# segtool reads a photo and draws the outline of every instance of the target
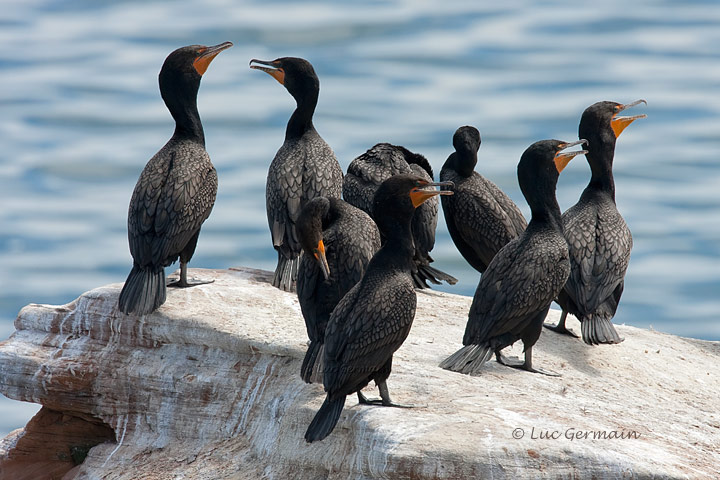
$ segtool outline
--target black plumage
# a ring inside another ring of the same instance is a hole
[[[441,169],[440,176],[441,181],[451,181],[455,184],[454,195],[441,198],[442,206],[449,233],[459,251],[472,267],[482,273],[499,250],[526,229],[527,223],[520,210],[510,198],[492,182],[488,180],[474,170],[477,162],[477,154],[481,141],[479,131],[471,126],[464,126],[457,129],[453,137],[455,152],[450,155]]]
[[[622,340],[612,324],[624,287],[624,280],[633,243],[631,232],[615,204],[615,187],[612,169],[616,141],[622,130],[634,120],[645,116],[618,117],[619,112],[645,101],[640,100],[626,105],[606,101],[593,104],[584,111],[579,126],[579,135],[589,141],[587,158],[592,174],[590,181],[576,204],[565,212],[562,217],[564,233],[569,245],[571,270],[569,278],[557,300],[562,308],[561,318],[558,325],[546,325],[550,330],[577,336],[565,327],[567,313],[571,313],[580,320],[583,341],[590,345],[620,343]]]
[[[267,72],[286,88],[296,101],[297,107],[288,121],[284,143],[277,152],[269,168],[266,186],[266,206],[268,222],[274,247],[278,253],[278,261],[272,285],[291,292],[294,288],[302,248],[295,227],[298,216],[304,204],[315,197],[341,198],[343,173],[333,151],[317,132],[312,122],[319,95],[319,80],[311,64],[302,58],[284,57],[271,61],[251,60],[250,67]]]
[[[349,203],[367,212],[372,216],[372,204],[375,193],[382,182],[394,175],[401,174],[414,174],[432,183],[433,171],[425,156],[411,152],[402,146],[397,146],[386,143],[379,143],[352,161],[349,166],[343,185],[343,198]],[[439,204],[437,198],[431,198],[414,211],[411,227],[415,247],[414,252],[415,267],[413,273],[413,280],[416,288],[429,288],[428,281],[438,285],[443,281],[455,285],[457,279],[431,266],[432,258],[430,254],[434,246]]]
[[[373,209],[378,227],[384,238],[384,244],[371,260],[364,276],[343,298],[332,313],[325,334],[323,384],[328,395],[307,430],[304,438],[309,442],[323,439],[335,428],[347,395],[357,392],[361,403],[375,403],[366,399],[359,391],[371,381],[375,380],[380,392],[382,405],[393,406],[386,383],[391,371],[393,354],[402,344],[409,332],[415,315],[416,297],[411,271],[414,267],[414,250],[410,224],[414,208],[435,195],[453,193],[448,191],[426,190],[428,186],[439,185],[413,175],[396,175],[383,182],[378,189],[374,198]]]
[[[128,211],[128,235],[130,250],[134,260],[133,267],[119,296],[118,306],[121,312],[143,314],[151,313],[166,301],[165,268],[180,258],[180,278],[173,286],[185,287],[208,282],[187,282],[187,265],[195,250],[201,225],[209,216],[215,201],[217,190],[217,173],[205,149],[204,132],[197,108],[197,95],[201,79],[209,64],[217,54],[233,45],[229,42],[210,47],[195,45],[177,49],[167,57],[159,75],[159,84],[162,97],[176,123],[174,135],[147,163],[133,191]]]
[[[586,151],[563,152],[561,150],[586,141],[567,143],[556,140],[545,140],[534,143],[524,152],[518,165],[518,180],[523,194],[531,209],[532,215],[529,225],[521,235],[504,246],[492,260],[482,275],[473,299],[463,340],[464,347],[441,363],[442,368],[469,374],[477,374],[485,362],[495,353],[499,362],[511,366],[537,372],[548,373],[532,367],[532,348],[540,336],[543,321],[553,300],[565,284],[570,271],[568,247],[562,232],[560,210],[555,195],[556,184],[560,172],[573,156]],[[525,355],[525,362],[512,362],[501,355],[500,350],[522,339]]]
[[[325,331],[331,313],[340,300],[362,277],[371,258],[380,247],[380,236],[377,226],[367,213],[339,199],[322,197],[316,197],[305,204],[297,220],[296,229],[305,253],[300,260],[297,281],[297,293],[310,341],[301,369],[301,377],[308,383],[321,381],[321,375],[317,373],[321,369]]]

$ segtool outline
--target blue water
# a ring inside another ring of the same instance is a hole
[[[269,76],[247,68],[250,58],[270,59],[291,55],[310,59],[321,79],[321,95],[315,118],[316,128],[334,149],[343,168],[356,156],[380,140],[400,144],[427,156],[437,173],[451,149],[451,135],[459,125],[474,124],[483,137],[478,169],[509,194],[528,215],[514,172],[521,152],[531,143],[542,138],[576,139],[581,110],[598,100],[629,102],[643,97],[649,103],[632,111],[649,115],[630,126],[619,139],[615,163],[618,205],[634,235],[635,245],[616,322],[705,339],[720,339],[720,57],[720,3],[713,1],[605,1],[583,6],[569,0],[548,2],[514,1],[488,7],[474,1],[293,2],[289,1],[74,1],[6,0],[0,12],[0,259],[0,338],[10,336],[18,309],[31,302],[63,304],[95,286],[124,281],[131,264],[126,237],[127,204],[140,170],[172,134],[173,124],[159,96],[156,75],[168,52],[191,43],[216,44],[230,39],[236,46],[218,56],[205,75],[198,99],[209,151],[219,173],[220,186],[215,209],[205,225],[191,267],[250,266],[272,270],[275,261],[264,212],[264,180],[269,163],[283,139],[285,124],[295,104],[287,92]],[[479,276],[458,255],[441,219],[434,256],[438,267],[460,278],[459,284],[441,290],[472,295]],[[590,174],[583,157],[577,157],[561,175],[557,195],[563,210],[575,203]],[[36,407],[0,400],[0,436],[24,424]]]

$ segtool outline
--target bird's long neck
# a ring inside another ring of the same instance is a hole
[[[542,203],[543,205],[531,206],[531,220],[529,224],[535,226],[546,225],[555,230],[562,232],[561,212],[557,201],[554,197]]]
[[[297,98],[297,107],[288,121],[285,140],[296,139],[302,137],[305,133],[314,129],[312,120],[318,99],[319,91],[312,91]]]
[[[381,231],[383,239],[383,244],[378,254],[378,258],[382,259],[382,263],[396,267],[406,269],[412,268],[413,262],[413,258],[415,250],[411,230],[411,222],[412,214],[407,218],[396,219],[390,218],[386,219],[378,226]]]
[[[448,165],[460,175],[465,178],[469,178],[473,172],[477,162],[477,152],[474,153],[470,152],[462,152],[456,151],[450,156],[446,162],[446,165]]]
[[[174,137],[193,140],[205,146],[205,139],[204,132],[197,106],[197,94],[199,81],[197,86],[192,86],[187,89],[173,89],[168,92],[163,92],[162,95],[168,109],[176,122]]]
[[[176,127],[174,135],[194,140],[205,146],[205,140],[204,131],[196,105],[192,105],[192,107],[188,108],[184,113],[178,116],[173,115],[176,121]]]
[[[591,179],[588,185],[588,189],[598,190],[609,193],[614,202],[615,196],[615,187],[612,169],[614,155],[615,145],[614,141],[610,143],[598,141],[595,144],[591,143],[588,147],[588,152],[586,156],[592,172]]]

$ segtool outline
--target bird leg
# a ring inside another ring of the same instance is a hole
[[[576,338],[580,337],[571,330],[566,328],[566,319],[568,312],[565,310],[563,310],[559,322],[555,325],[544,323],[543,326],[548,329],[560,334],[565,334]]]
[[[413,408],[416,406],[414,405],[398,404],[393,402],[391,399],[386,382],[387,381],[383,381],[378,384],[379,391],[382,401],[382,405],[385,406],[395,407],[402,408]]]
[[[516,357],[508,357],[502,354],[500,350],[495,352],[497,362],[503,365],[515,368],[521,368],[525,363],[524,361],[520,360]]]
[[[208,280],[204,281],[202,280],[191,282],[187,281],[187,262],[180,261],[180,278],[177,280],[168,284],[167,283],[167,287],[172,287],[185,288],[200,285],[212,283],[216,280]]]
[[[357,394],[358,398],[358,402],[361,404],[368,405],[381,405],[382,403],[382,399],[378,398],[372,399],[367,398],[361,391],[358,391]]]
[[[373,405],[378,405],[391,407],[404,408],[414,408],[416,405],[410,405],[394,403],[391,398],[387,386],[386,381],[382,381],[377,384],[380,393],[381,399],[369,399],[360,391],[357,392],[358,398],[360,404]]]
[[[501,359],[508,360],[508,359],[496,353],[499,362],[507,366],[514,368],[525,370],[529,372],[538,373],[543,374],[549,376],[561,376],[560,374],[547,370],[532,367],[532,346],[525,351],[525,362],[517,362],[511,361],[508,363],[501,361]]]

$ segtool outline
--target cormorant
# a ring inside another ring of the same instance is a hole
[[[607,101],[595,103],[584,111],[579,126],[579,136],[590,141],[586,157],[592,172],[591,180],[577,203],[562,215],[564,233],[569,245],[571,270],[570,277],[556,300],[562,308],[561,318],[557,325],[545,325],[548,329],[578,337],[565,326],[567,314],[571,313],[580,320],[583,341],[590,345],[620,343],[622,340],[611,323],[624,289],[624,278],[628,265],[633,242],[631,234],[615,203],[615,188],[612,170],[616,140],[625,127],[638,118],[646,118],[645,114],[619,118],[619,112],[646,101],[640,100],[625,105]]]
[[[503,246],[523,232],[528,225],[517,205],[501,190],[493,183],[474,171],[477,161],[477,154],[481,141],[479,131],[473,126],[464,126],[457,129],[453,137],[455,152],[450,155],[443,166],[440,175],[441,181],[451,181],[455,184],[453,196],[442,197],[441,202],[449,233],[459,251],[472,267],[483,273],[494,256]]]
[[[518,179],[521,190],[531,209],[532,215],[529,225],[521,235],[504,246],[492,260],[482,275],[473,299],[463,340],[464,347],[439,364],[443,368],[467,374],[478,374],[482,365],[495,353],[499,363],[518,368],[551,375],[557,374],[532,368],[532,348],[540,336],[544,319],[551,304],[567,280],[570,271],[568,247],[562,231],[560,210],[555,195],[556,184],[560,173],[571,159],[586,150],[563,152],[566,148],[588,142],[584,140],[568,143],[555,140],[543,140],[533,144],[525,150],[518,165]],[[514,362],[501,355],[500,351],[518,340],[523,340],[525,362]]]
[[[410,330],[415,315],[416,297],[411,271],[414,267],[414,250],[410,224],[414,209],[433,196],[452,193],[451,191],[426,190],[428,186],[449,185],[441,183],[432,183],[418,176],[405,174],[393,176],[382,183],[375,194],[373,208],[377,225],[384,238],[384,244],[371,260],[364,276],[343,298],[332,313],[325,334],[325,344],[323,382],[327,397],[306,431],[305,438],[308,442],[324,439],[334,428],[343,408],[347,395],[357,392],[360,403],[379,403],[385,406],[400,406],[393,403],[388,392],[386,381],[391,371],[393,353],[402,345]],[[370,401],[359,391],[372,380],[378,385],[381,399]]]
[[[285,87],[296,101],[297,107],[288,121],[284,143],[277,152],[269,168],[266,186],[266,210],[274,248],[278,251],[278,261],[272,285],[287,291],[294,290],[299,260],[302,250],[295,227],[300,210],[307,201],[319,196],[341,198],[343,177],[342,170],[331,148],[316,131],[312,121],[319,94],[319,80],[311,64],[303,58],[283,57],[272,61],[250,60],[250,68],[261,70],[269,74]]]
[[[305,204],[297,220],[296,229],[304,251],[300,261],[297,280],[297,294],[306,325],[310,343],[301,368],[301,376],[306,383],[321,382],[321,376],[313,373],[321,372],[322,356],[326,325],[332,311],[345,294],[361,279],[371,258],[380,247],[380,236],[377,226],[368,214],[340,199],[321,197],[316,197]]]
[[[349,203],[365,211],[372,216],[373,196],[381,183],[392,176],[399,174],[413,174],[433,182],[433,171],[425,156],[411,152],[402,146],[397,146],[386,143],[379,143],[352,161],[349,166],[343,185],[343,198]],[[437,198],[432,198],[415,210],[412,220],[412,234],[415,246],[414,256],[415,268],[412,274],[416,288],[430,288],[426,281],[439,285],[442,280],[452,285],[457,283],[457,279],[431,266],[432,258],[429,253],[434,248],[439,203]]]
[[[230,41],[214,46],[193,45],[176,49],[166,58],[159,75],[159,84],[162,97],[176,124],[173,136],[148,162],[141,174],[132,194],[128,215],[128,235],[130,251],[133,257],[133,267],[121,291],[118,302],[119,310],[125,313],[149,314],[166,301],[165,267],[180,259],[180,279],[169,286],[187,287],[209,282],[187,282],[187,265],[195,250],[201,226],[208,217],[214,204],[217,191],[217,173],[205,149],[204,132],[197,108],[197,94],[202,76],[216,55],[233,45]]]

